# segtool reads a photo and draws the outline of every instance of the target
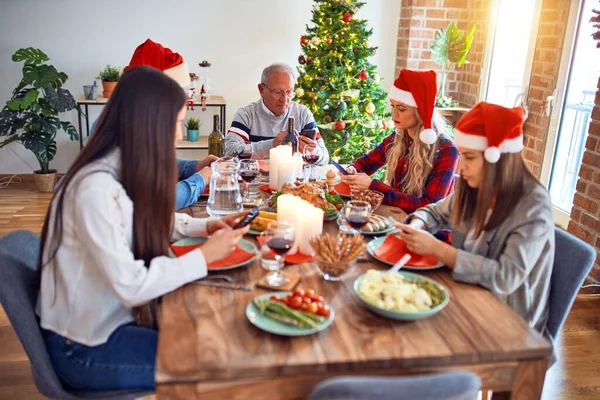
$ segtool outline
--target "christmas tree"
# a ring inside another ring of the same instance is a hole
[[[296,100],[309,108],[314,115],[317,124],[332,158],[344,163],[352,161],[374,147],[389,133],[386,106],[387,92],[380,87],[380,79],[375,66],[369,63],[368,58],[374,55],[377,48],[372,46],[368,39],[372,33],[372,29],[368,29],[366,21],[355,18],[355,14],[365,3],[353,0],[315,0],[312,17],[312,26],[307,25],[305,34],[299,39],[304,54],[299,56],[299,77],[296,84]]]

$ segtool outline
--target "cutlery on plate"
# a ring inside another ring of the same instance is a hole
[[[237,283],[223,282],[216,282],[211,280],[207,281],[199,280],[200,281],[195,281],[194,283],[199,285],[215,287],[227,289],[247,291],[251,291],[253,290],[250,286],[242,284]]]
[[[215,274],[217,275],[209,275],[201,279],[206,280],[217,279],[221,279],[225,280],[229,282],[236,282],[240,280],[240,277],[234,277],[227,275],[219,274]]]
[[[411,255],[410,254],[406,254],[389,270],[392,272],[398,272],[401,268],[405,266],[407,262],[411,259]]]

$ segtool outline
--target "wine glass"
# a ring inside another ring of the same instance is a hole
[[[252,148],[251,144],[245,144],[241,153],[238,153],[237,157],[241,160],[246,160],[251,158],[252,156]]]
[[[347,203],[344,210],[344,217],[347,222],[355,233],[356,234],[360,234],[360,229],[364,227],[369,221],[369,216],[371,211],[371,207],[369,203],[364,201],[360,201],[352,200]]]
[[[266,280],[269,285],[277,287],[278,286],[282,286],[288,283],[289,279],[279,271],[284,267],[284,256],[293,246],[295,238],[294,230],[293,226],[289,223],[281,221],[274,221],[268,225],[267,229],[263,234],[266,240],[266,244],[274,255],[276,263],[270,268],[273,272],[267,276]]]
[[[246,184],[246,189],[244,195],[244,202],[249,202],[253,200],[249,197],[250,192],[249,187],[250,183],[254,181],[258,176],[260,174],[259,169],[259,165],[257,160],[244,159],[240,161],[240,170],[239,174],[242,179]]]
[[[318,150],[316,146],[305,146],[303,149],[302,156],[304,161],[310,166],[309,179],[309,181],[312,176],[312,170],[313,172],[312,166],[318,161],[319,157],[319,155]]]

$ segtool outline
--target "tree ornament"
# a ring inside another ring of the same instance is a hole
[[[354,54],[358,54],[359,50],[357,48],[353,48],[352,50]]]
[[[316,47],[317,45],[318,47],[321,42],[320,38],[316,36],[315,36],[310,40],[312,41],[310,41],[312,45]]]
[[[301,88],[297,88],[295,92],[295,93],[297,97],[302,97],[304,94],[305,93],[303,89]]]
[[[332,121],[332,117],[330,115],[326,115],[324,118],[324,121],[327,123],[331,123]]]
[[[353,20],[351,19],[353,18],[351,13],[349,12],[344,12],[343,14],[343,18],[342,18],[345,23],[348,23]]]
[[[369,76],[368,72],[366,70],[362,70],[358,75],[358,78],[363,81],[367,79]]]
[[[375,110],[376,109],[375,105],[371,102],[370,102],[366,105],[365,110],[368,114],[372,114]]]
[[[371,46],[371,42],[367,40],[366,39],[363,43],[364,47],[366,48],[370,48]]]
[[[307,56],[309,57],[306,57],[306,62],[311,62],[312,61],[312,57],[311,56]]]
[[[312,92],[308,94],[308,97],[310,101],[315,101],[317,98],[318,97],[316,93]]]
[[[335,123],[335,129],[338,130],[344,130],[346,126],[345,122],[340,120]]]
[[[329,46],[332,42],[332,39],[331,38],[327,38],[326,41],[326,42]]]
[[[318,13],[320,11],[320,7],[317,3],[316,6],[315,4],[312,10],[314,11],[312,12]]]
[[[299,64],[304,65],[306,63],[306,59],[304,55],[300,55],[298,58],[298,60]]]
[[[309,42],[305,35],[301,36],[300,41],[301,45],[305,45],[309,43]]]
[[[349,138],[349,133],[346,131],[343,136],[344,138],[344,140],[348,140]]]
[[[380,75],[376,74],[375,73],[372,77],[373,81],[376,83],[380,83]]]
[[[329,110],[330,106],[327,104],[326,104],[323,106],[323,110]]]
[[[377,55],[376,54],[376,50],[374,49],[371,54],[373,56]]]
[[[337,108],[341,110],[342,111],[346,111],[347,109],[347,103],[343,102],[345,101],[341,101],[337,104]]]

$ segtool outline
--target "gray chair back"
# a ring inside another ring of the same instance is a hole
[[[0,238],[0,301],[30,360],[34,383],[41,394],[52,399],[97,399],[132,400],[142,395],[152,393],[146,390],[89,391],[80,391],[65,389],[53,368],[42,335],[38,319],[35,310],[39,289],[39,284],[37,274],[40,243],[40,238],[37,234],[27,231],[20,230],[11,232]]]
[[[481,381],[475,374],[468,372],[454,371],[449,372],[418,376],[392,377],[362,376],[347,376],[328,379],[317,385],[307,400],[417,400],[476,400],[481,386]]]
[[[553,339],[558,335],[575,300],[576,296],[586,277],[588,276],[596,258],[596,252],[593,247],[567,232],[559,228],[555,228],[555,256],[551,280],[551,285],[549,299],[549,316],[547,324],[548,332]]]

